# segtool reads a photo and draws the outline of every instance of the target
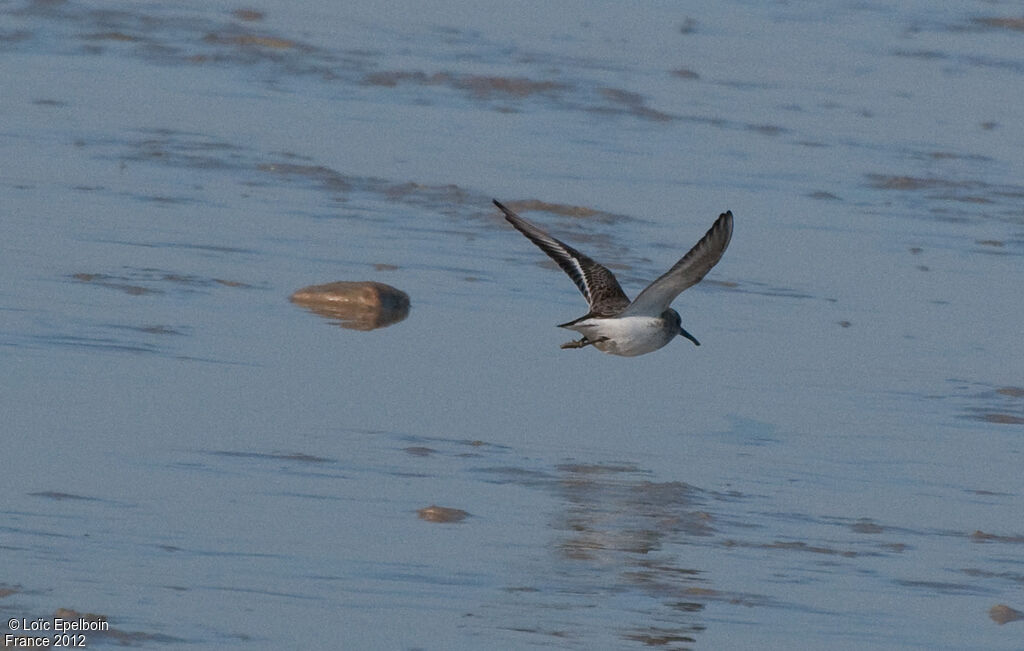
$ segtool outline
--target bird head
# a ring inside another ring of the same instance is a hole
[[[668,309],[664,316],[675,328],[679,328],[677,334],[689,340],[699,347],[700,344],[698,340],[681,326],[681,317],[674,309]]]

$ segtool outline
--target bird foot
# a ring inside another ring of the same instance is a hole
[[[582,348],[593,343],[585,337],[578,340],[572,341],[564,343],[559,347],[562,349],[569,349]]]

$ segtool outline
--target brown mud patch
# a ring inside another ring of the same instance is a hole
[[[189,324],[136,323],[110,322],[100,317],[66,332],[57,332],[36,337],[36,341],[45,346],[72,347],[85,350],[131,353],[157,354],[176,359],[192,359],[175,354],[172,344],[172,336],[183,338],[193,331]],[[108,272],[80,272],[66,276],[65,281],[113,290],[144,300],[163,300],[167,297],[186,297],[215,294],[223,289],[249,289],[255,286],[242,281],[150,268],[123,267],[119,270]],[[225,247],[189,244],[167,244],[167,246],[219,252],[224,252]],[[129,242],[125,244],[148,247],[156,245]]]
[[[496,212],[491,205],[491,197],[454,184],[433,185],[374,177],[350,175],[292,152],[259,152],[205,135],[165,129],[142,130],[118,146],[121,151],[111,152],[109,143],[88,143],[98,150],[95,155],[125,162],[141,162],[173,168],[195,169],[207,174],[218,171],[259,192],[286,183],[310,190],[329,193],[332,204],[342,206],[351,200],[375,199],[410,207],[418,211],[456,220],[459,231],[473,238],[482,227],[492,233]],[[518,210],[538,210],[600,224],[619,223],[637,218],[593,208],[529,199],[506,202]],[[161,276],[130,268],[124,273],[79,273],[75,279],[138,294],[161,292],[167,289],[154,283]],[[611,234],[582,229],[573,235],[577,242],[592,243],[601,250],[612,251],[622,261],[629,249],[614,242]],[[252,253],[243,249],[179,242],[175,243],[137,243],[141,246],[189,248],[217,253]],[[370,218],[357,211],[339,215],[339,210],[330,206],[319,217],[354,219]],[[202,286],[205,279],[228,286],[251,286],[232,280],[191,278],[193,286]],[[445,220],[429,226],[451,233],[453,225]],[[394,220],[397,229],[408,228],[408,222],[396,213]],[[424,221],[416,222],[417,235]],[[166,280],[174,279],[175,274],[167,274]],[[378,223],[381,215],[373,215]]]
[[[249,284],[239,281],[172,272],[149,268],[126,268],[122,273],[75,273],[69,277],[76,281],[116,290],[132,295],[164,294],[168,290],[164,285],[184,291],[193,291],[217,287],[250,288]],[[189,248],[204,248],[196,245],[184,245]]]
[[[1024,425],[1024,389],[1016,386],[1006,386],[994,388],[989,386],[980,391],[966,396],[973,404],[965,405],[966,417],[995,425]]]
[[[435,454],[438,450],[424,446],[409,446],[402,449],[409,455],[420,457],[427,457]]]
[[[965,575],[973,577],[999,579],[1006,580],[1018,585],[1024,585],[1024,574],[1009,572],[995,572],[973,568],[966,568],[962,570]]]
[[[926,200],[928,213],[933,217],[944,221],[961,222],[992,219],[1013,224],[1024,224],[1024,215],[1020,208],[1020,202],[1024,195],[1024,185],[1006,184],[994,184],[974,178],[955,178],[936,175],[928,176],[898,175],[872,173],[866,175],[868,186],[878,190],[906,193],[908,202],[919,212],[921,208],[918,202],[922,199]],[[964,155],[956,155],[958,159],[972,159],[975,157]],[[938,161],[949,156],[940,152]]]
[[[313,464],[336,463],[336,460],[324,457],[302,453],[265,453],[238,451],[212,451],[208,454],[225,457],[293,462]]]
[[[102,41],[136,42],[141,40],[139,37],[121,32],[113,31],[108,32],[104,32],[84,35],[82,38],[89,40]]]
[[[1024,544],[1024,535],[1001,535],[984,532],[980,530],[975,530],[969,537],[972,542],[983,543],[999,543]]]
[[[1024,32],[1024,17],[983,17],[973,19],[974,24],[989,28],[1004,29],[1008,30]]]
[[[389,88],[404,86],[445,88],[456,91],[477,101],[519,102],[532,98],[540,98],[561,109],[576,110],[609,115],[624,115],[657,122],[670,122],[678,117],[650,107],[642,95],[625,89],[593,85],[585,81],[572,82],[549,79],[533,79],[526,77],[486,76],[442,71],[429,73],[418,70],[383,70],[364,74],[361,79],[361,85]],[[499,102],[494,108],[503,112],[519,110],[519,106],[512,107]]]
[[[77,273],[72,275],[72,278],[78,281],[118,290],[130,295],[142,295],[152,293],[162,293],[161,290],[152,289],[138,285],[134,285],[122,282],[114,282],[114,276],[96,273]]]
[[[601,97],[610,105],[617,108],[623,113],[649,120],[659,122],[667,122],[679,119],[675,116],[646,106],[646,99],[640,94],[622,89],[607,87],[598,89]],[[600,112],[607,112],[608,108],[595,107],[591,109]]]
[[[735,547],[804,552],[829,556],[838,556],[846,558],[854,558],[866,555],[880,555],[880,552],[868,552],[840,549],[819,545],[814,545],[800,541],[776,541],[769,543],[755,543],[729,539],[722,541],[721,546],[728,548]]]
[[[0,584],[0,599],[10,596],[17,593],[21,592],[21,586],[13,586],[6,584]]]
[[[247,8],[234,10],[219,18],[199,15],[184,8],[174,11],[152,10],[142,3],[129,11],[109,8],[105,6],[90,7],[64,2],[33,2],[15,14],[65,22],[79,34],[62,44],[62,52],[70,50],[96,55],[133,56],[163,65],[190,64],[266,65],[273,72],[283,75],[316,75],[323,79],[354,78],[367,67],[368,56],[342,49],[327,50],[266,29],[253,29],[266,17],[263,11]],[[34,32],[26,32],[25,41],[31,42],[39,38]]]
[[[975,416],[976,419],[993,424],[1008,425],[1024,425],[1024,416],[1018,416],[1013,414],[1001,413],[983,413]]]
[[[842,200],[839,196],[827,191],[816,191],[806,195],[810,198],[819,200],[836,201]]]
[[[746,127],[748,130],[756,132],[762,135],[773,136],[781,135],[789,131],[785,128],[777,125],[765,124],[751,124]]]
[[[918,580],[912,580],[898,579],[893,582],[902,587],[925,590],[933,594],[950,595],[987,595],[993,591],[987,589],[965,583],[942,581]]]
[[[894,175],[868,174],[871,186],[878,189],[897,190],[916,190],[936,188],[956,188],[970,186],[970,183],[954,181],[948,179]]]
[[[548,80],[538,81],[523,77],[514,77],[463,75],[445,72],[428,74],[421,71],[383,71],[365,75],[362,81],[364,85],[395,87],[404,84],[410,84],[424,86],[444,86],[468,92],[477,99],[490,99],[496,97],[524,98],[539,94],[547,94],[568,89],[565,84]]]
[[[223,34],[209,34],[204,38],[204,42],[212,44],[228,45],[232,45],[244,47],[259,47],[271,49],[285,50],[296,48],[300,46],[297,42],[287,39],[273,36],[248,33],[231,35]]]
[[[885,532],[885,527],[877,524],[870,520],[862,519],[850,526],[851,530],[856,533],[865,534],[879,534]]]
[[[178,328],[166,325],[142,325],[138,326],[124,325],[111,325],[110,327],[123,329],[150,335],[161,335],[182,336],[186,333]]]
[[[610,223],[631,220],[628,216],[607,212],[584,206],[546,202],[538,199],[526,199],[524,200],[515,200],[503,202],[509,209],[515,212],[529,212],[533,211],[546,212],[551,214],[579,219],[592,219],[606,223]]]
[[[68,500],[77,501],[99,501],[98,498],[84,496],[56,491],[43,491],[39,492],[28,493],[31,496],[36,497],[40,497],[57,501],[64,501]]]
[[[686,68],[679,68],[671,71],[672,76],[680,79],[691,80],[696,80],[700,78],[700,75],[696,72],[690,69]]]
[[[232,11],[231,15],[236,19],[247,22],[257,22],[262,21],[265,17],[264,12],[253,9],[243,8]]]
[[[666,628],[654,627],[623,635],[624,639],[644,644],[645,646],[669,649],[690,648],[689,645],[696,643],[697,639],[693,635],[706,629],[704,625],[696,625],[692,627]],[[685,647],[680,647],[676,645],[685,645]]]

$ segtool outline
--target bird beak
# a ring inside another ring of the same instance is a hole
[[[679,335],[684,337],[692,342],[698,346],[700,345],[699,341],[684,329],[680,327]]]

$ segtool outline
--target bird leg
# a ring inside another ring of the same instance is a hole
[[[601,337],[595,340],[591,340],[584,336],[579,340],[567,342],[561,345],[560,348],[565,349],[583,348],[583,347],[608,340],[608,337]]]
[[[584,337],[578,340],[567,342],[561,345],[560,348],[565,349],[569,349],[582,348],[593,343]]]

